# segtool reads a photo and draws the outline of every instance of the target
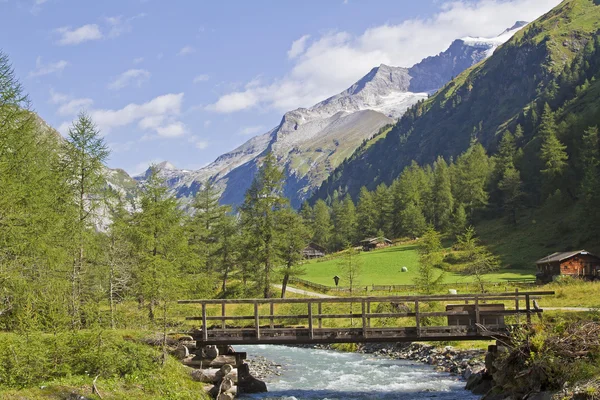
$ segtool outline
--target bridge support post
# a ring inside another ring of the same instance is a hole
[[[366,301],[363,299],[361,303],[362,319],[362,332],[363,338],[366,338],[367,337],[367,333],[366,312]]]
[[[419,301],[417,300],[415,300],[415,311],[416,325],[416,329],[417,337],[420,337],[421,335],[420,325],[419,306]]]
[[[270,329],[274,329],[274,303],[272,302],[270,302]]]
[[[206,303],[202,303],[202,337],[204,341],[207,341],[208,337],[207,330],[207,322],[206,307]]]
[[[519,299],[519,289],[517,288],[515,288],[515,308],[517,320],[517,324],[521,323],[520,322],[519,305],[520,300]]]
[[[254,312],[255,324],[255,328],[256,338],[259,339],[260,339],[260,330],[259,313],[258,302],[255,301],[254,304]]]
[[[480,318],[480,313],[479,300],[479,296],[476,296],[475,299],[475,322],[476,324],[480,324],[481,323]]]
[[[308,316],[309,334],[309,338],[312,340],[314,337],[313,321],[312,310],[312,302],[309,301],[308,304]]]
[[[223,301],[221,309],[221,313],[222,317],[224,317],[226,316],[226,303],[224,302]],[[226,322],[225,318],[223,318],[222,321],[222,329],[225,330],[226,328]]]
[[[527,323],[530,324],[531,324],[531,314],[530,299],[530,295],[528,294],[525,295],[526,301],[526,313]]]
[[[318,328],[321,329],[322,327],[322,317],[321,319],[322,311],[322,303],[320,302],[318,302],[318,312],[319,316],[318,321]]]

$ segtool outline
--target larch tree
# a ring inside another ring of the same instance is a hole
[[[482,145],[475,141],[466,152],[459,156],[454,167],[455,181],[453,188],[455,192],[454,196],[457,201],[463,204],[468,215],[473,216],[474,211],[484,208],[488,203],[488,197],[487,187],[491,173],[491,168],[490,161]]]
[[[104,174],[104,164],[110,153],[102,136],[89,115],[81,111],[77,119],[69,129],[68,136],[63,149],[63,163],[62,167],[73,193],[73,206],[76,211],[77,217],[73,227],[76,238],[76,245],[71,276],[71,284],[72,288],[71,301],[72,324],[74,329],[80,326],[80,308],[82,300],[82,276],[86,271],[86,250],[91,244],[92,237],[94,233],[94,225],[100,223],[99,210],[104,205],[103,192],[106,182]]]
[[[434,163],[434,175],[432,193],[433,212],[434,226],[442,232],[447,232],[451,229],[452,213],[454,209],[454,198],[452,194],[452,187],[450,173],[448,165],[441,155]]]
[[[377,233],[375,204],[373,199],[373,195],[368,191],[366,187],[361,187],[357,207],[357,222],[361,229],[361,234],[365,237],[373,236]]]
[[[443,271],[438,272],[437,267],[442,262],[442,252],[441,235],[430,226],[418,243],[419,262],[419,266],[417,271],[417,275],[414,279],[414,283],[420,291],[426,294],[431,294],[435,292],[443,281],[444,277]]]
[[[304,225],[301,218],[296,212],[291,209],[286,207],[277,212],[276,216],[278,231],[276,247],[282,265],[279,272],[282,277],[282,285],[281,298],[285,297],[287,287],[290,277],[296,277],[304,274],[305,270],[302,266],[303,254],[303,250],[307,245],[310,238],[310,234],[308,230]]]
[[[566,146],[561,143],[557,136],[557,128],[554,115],[546,103],[542,117],[542,121],[540,125],[539,132],[542,141],[539,155],[542,166],[541,172],[543,180],[543,187],[546,197],[561,189],[563,182],[562,182],[567,166],[568,156],[566,150]]]
[[[333,228],[329,209],[327,205],[323,200],[319,199],[314,206],[314,211],[313,234],[312,241],[320,246],[326,248],[330,248],[331,236]]]
[[[283,187],[284,177],[283,173],[277,165],[277,161],[274,155],[269,152],[265,157],[262,164],[245,196],[245,200],[241,207],[242,227],[246,232],[245,237],[248,241],[247,245],[251,246],[256,250],[252,252],[252,263],[258,268],[256,272],[257,283],[265,298],[269,298],[271,294],[272,273],[278,262],[278,257],[275,246],[277,231],[275,216],[276,212],[287,205],[288,201],[283,195]]]
[[[193,211],[193,215],[188,225],[190,238],[190,246],[195,254],[197,263],[205,266],[205,271],[210,273],[215,272],[217,259],[216,253],[217,247],[217,227],[224,216],[227,209],[219,204],[219,193],[209,179],[203,183],[201,188],[197,193],[191,205]]]
[[[67,205],[72,204],[72,194],[58,166],[60,151],[58,136],[56,132],[40,123],[30,108],[29,100],[17,78],[6,55],[0,51],[0,326],[4,329],[35,329],[39,328],[60,329],[69,325],[67,304],[64,300],[70,292],[64,276],[64,265],[69,262],[69,251],[71,240],[72,209]]]

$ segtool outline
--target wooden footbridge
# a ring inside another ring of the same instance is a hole
[[[298,298],[282,299],[181,300],[179,304],[191,304],[201,315],[186,317],[187,320],[200,321],[201,325],[191,334],[198,345],[273,344],[301,344],[375,342],[486,340],[508,335],[512,326],[530,323],[534,315],[541,315],[543,310],[537,306],[536,300],[542,296],[555,294],[548,291],[517,292],[508,293],[412,296],[373,297]]]

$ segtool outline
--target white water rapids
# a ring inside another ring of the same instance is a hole
[[[241,396],[248,399],[297,400],[346,400],[405,399],[474,400],[480,398],[463,389],[465,384],[452,374],[436,372],[431,366],[404,360],[395,360],[371,355],[269,345],[239,347],[239,351],[246,351],[250,357],[261,356],[282,365],[282,374],[266,381],[269,393]]]

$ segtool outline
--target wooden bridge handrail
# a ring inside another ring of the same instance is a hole
[[[180,300],[179,304],[201,304],[202,316],[185,317],[186,319],[202,321],[199,333],[195,337],[205,343],[225,343],[229,340],[238,340],[247,339],[254,343],[295,343],[299,340],[340,342],[353,335],[350,339],[356,341],[393,340],[392,336],[387,336],[377,333],[379,328],[371,328],[371,319],[394,318],[414,318],[414,327],[399,326],[397,331],[404,339],[437,338],[433,340],[443,340],[448,337],[459,338],[487,337],[492,335],[490,321],[504,321],[504,316],[516,316],[519,324],[519,316],[525,315],[527,323],[531,323],[532,314],[544,312],[534,303],[535,309],[531,308],[532,299],[541,296],[554,294],[554,291],[541,291],[521,292],[517,290],[511,293],[489,293],[483,294],[365,297],[353,297],[270,299],[224,299]],[[357,319],[360,327],[358,332],[352,328],[339,328],[339,336],[324,336],[323,321],[331,319]],[[322,306],[330,303],[358,303],[362,309],[358,312],[328,314],[323,312]],[[302,327],[288,328],[283,337],[275,333],[274,320],[289,320],[307,321],[308,328]],[[427,333],[431,331],[421,324],[428,317],[448,317],[448,325],[444,327],[437,327],[443,330],[432,336]],[[298,314],[275,314],[275,304],[303,304],[306,308]],[[226,315],[226,305],[253,304],[253,311],[243,315]],[[453,303],[454,307],[447,307],[445,311],[421,311],[420,305],[428,302],[440,302]],[[371,306],[378,303],[406,303],[410,308],[393,307],[383,312],[371,312]],[[468,332],[460,332],[456,325],[463,320],[457,317],[466,317],[470,327]],[[246,328],[227,327],[226,321],[245,321]],[[514,301],[515,309],[505,309],[505,303],[494,304],[487,302],[492,301]],[[221,315],[208,315],[208,308],[220,304]],[[269,305],[267,313],[261,315],[261,305]],[[209,336],[209,321],[217,321],[217,326],[211,326]],[[243,337],[236,336],[239,329],[243,329]],[[295,328],[304,339],[293,333]],[[263,320],[268,320],[268,325],[260,325]],[[313,307],[316,302],[318,311],[314,312]],[[519,302],[524,302],[524,308],[519,307]],[[252,332],[250,339],[247,332]]]
[[[276,304],[283,303],[342,303],[367,301],[376,303],[379,302],[391,302],[395,301],[406,302],[413,302],[417,300],[422,302],[433,301],[457,301],[474,300],[477,298],[488,300],[498,300],[513,299],[518,298],[524,300],[527,295],[532,296],[537,296],[554,295],[555,291],[532,291],[528,292],[511,292],[457,295],[433,295],[411,296],[388,296],[378,297],[372,296],[350,297],[314,298],[290,298],[282,299],[278,298],[260,299],[186,299],[177,301],[180,304],[204,304],[208,305],[213,304],[268,304],[272,303]]]

